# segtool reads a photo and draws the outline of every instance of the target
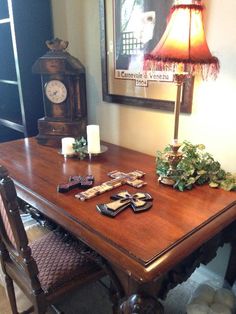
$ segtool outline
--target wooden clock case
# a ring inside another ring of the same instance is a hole
[[[39,144],[57,147],[61,147],[61,139],[64,137],[72,137],[79,138],[86,135],[87,115],[86,90],[85,73],[85,69],[81,62],[76,58],[72,56],[65,50],[69,43],[57,38],[46,42],[46,43],[50,50],[36,61],[32,68],[33,72],[41,75],[41,79],[45,117],[38,120],[38,129],[39,133],[36,137]],[[55,80],[62,82],[65,87],[66,87],[67,95],[64,101],[58,103],[50,100],[45,91],[48,83]]]

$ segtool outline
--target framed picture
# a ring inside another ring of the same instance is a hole
[[[176,96],[176,86],[173,81],[173,73],[171,69],[166,71],[143,71],[143,60],[145,54],[151,52],[159,41],[166,27],[166,22],[173,0],[100,0],[100,20],[101,42],[102,73],[103,93],[103,100],[109,102],[152,108],[170,111],[174,111],[174,104]],[[183,88],[181,104],[181,112],[191,113],[192,105],[193,86],[194,78],[190,78],[185,81]]]

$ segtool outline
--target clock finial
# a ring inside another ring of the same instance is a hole
[[[55,38],[51,40],[47,40],[46,43],[47,46],[50,50],[55,51],[64,51],[68,46],[69,42],[58,38]]]

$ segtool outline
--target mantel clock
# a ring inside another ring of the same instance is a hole
[[[57,38],[46,42],[49,49],[47,53],[38,59],[33,66],[33,73],[39,73],[41,77],[45,117],[38,120],[38,131],[37,140],[40,144],[52,146],[61,146],[61,138],[69,136],[77,138],[86,135],[87,113],[86,94],[85,69],[81,62],[67,52],[68,42]]]

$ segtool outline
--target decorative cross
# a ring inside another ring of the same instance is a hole
[[[132,195],[128,192],[127,191],[123,191],[111,197],[114,201],[106,204],[100,204],[96,206],[97,210],[102,214],[107,216],[114,217],[128,207],[131,206],[134,212],[137,213],[150,209],[152,205],[152,198],[150,194],[143,192],[138,192]]]
[[[83,201],[92,198],[105,192],[113,189],[122,185],[127,184],[136,188],[139,188],[147,184],[142,180],[139,179],[145,175],[143,171],[136,170],[132,172],[126,173],[115,170],[109,173],[108,174],[109,177],[113,178],[112,180],[105,182],[98,186],[93,187],[85,191],[79,193],[74,196],[78,198]]]
[[[84,189],[90,188],[93,184],[94,182],[94,178],[92,175],[88,175],[86,176],[71,176],[68,183],[59,184],[57,187],[57,191],[61,193],[64,193],[68,192],[73,189],[78,187]]]

